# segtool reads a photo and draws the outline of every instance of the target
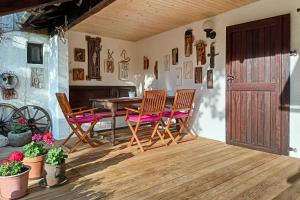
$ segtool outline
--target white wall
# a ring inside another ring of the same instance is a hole
[[[221,54],[216,57],[216,65],[214,71],[214,89],[206,89],[206,72],[209,62],[208,57],[206,66],[204,66],[204,75],[203,84],[194,84],[194,80],[183,80],[183,85],[176,88],[174,73],[175,66],[171,66],[171,72],[165,72],[163,68],[163,56],[171,53],[172,48],[179,48],[179,62],[178,66],[183,66],[183,62],[192,60],[195,67],[196,65],[195,47],[193,54],[188,59],[184,55],[184,32],[191,27],[195,36],[195,40],[204,39],[208,42],[207,53],[208,53],[211,40],[206,39],[204,31],[202,29],[202,24],[204,20],[180,27],[137,42],[138,62],[139,69],[143,69],[143,56],[148,56],[150,60],[150,66],[149,70],[144,72],[144,79],[146,83],[141,82],[140,86],[146,89],[151,88],[166,88],[172,94],[176,89],[183,88],[197,88],[197,94],[192,124],[193,129],[201,136],[222,141],[225,141],[226,136],[225,127],[225,63],[226,41],[226,26],[247,22],[284,14],[291,13],[291,48],[300,51],[300,13],[296,13],[296,9],[300,7],[300,0],[262,0],[255,3],[233,10],[211,18],[215,22],[217,35],[215,40],[216,44],[216,51]],[[296,125],[300,122],[300,89],[299,91],[300,64],[297,57],[291,57],[291,102],[290,125],[290,147],[297,148],[298,152],[291,152],[290,155],[300,157],[300,126]],[[159,61],[159,80],[154,80],[153,75],[153,69],[155,60]]]

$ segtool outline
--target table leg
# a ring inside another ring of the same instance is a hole
[[[113,108],[112,110],[112,114],[111,123],[111,131],[112,129],[111,136],[111,142],[114,147],[115,143],[115,135],[116,121],[116,112]]]

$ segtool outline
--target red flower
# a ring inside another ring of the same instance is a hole
[[[3,159],[1,163],[4,165],[8,163],[9,162],[6,158],[4,161]]]
[[[45,141],[45,142],[52,139],[52,134],[49,132],[47,133],[43,136],[43,141]]]
[[[23,153],[19,151],[17,151],[13,152],[8,158],[8,161],[13,162],[21,162],[24,158],[24,157]]]
[[[27,121],[23,118],[19,118],[21,119],[18,119],[18,123],[21,124],[25,124],[26,122]]]

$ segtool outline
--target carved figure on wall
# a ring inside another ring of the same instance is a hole
[[[210,67],[212,70],[215,66],[215,56],[219,55],[219,53],[216,53],[215,50],[215,45],[214,47],[215,42],[212,42],[210,46],[210,53],[208,55],[210,58]]]
[[[192,79],[193,69],[193,62],[191,61],[187,61],[183,63],[184,69],[183,67],[184,79]]]
[[[45,87],[45,82],[44,78],[45,80],[44,68],[31,68],[31,87],[32,87],[36,88],[41,89]]]
[[[205,65],[206,63],[206,47],[207,45],[205,41],[204,40],[201,40],[197,41],[195,45],[196,47],[196,53],[197,65],[199,65],[199,61],[201,65]]]
[[[195,84],[201,84],[202,82],[202,67],[195,67],[195,74],[194,72],[195,76]]]
[[[79,48],[75,48],[74,51],[74,61],[79,62],[85,62],[85,49]]]
[[[209,69],[208,71],[207,69],[207,87],[208,89],[212,89],[213,87],[213,69]]]
[[[84,69],[82,68],[73,68],[73,79],[74,81],[79,80],[84,80]]]
[[[5,72],[7,73],[2,73],[0,76],[0,86],[2,90],[2,98],[5,100],[16,99],[17,97],[17,92],[15,89],[18,84],[19,80],[17,76],[14,73],[10,72]]]
[[[155,61],[154,71],[155,79],[158,80],[158,61]]]
[[[165,71],[170,71],[170,55],[165,55],[164,58],[163,62],[164,60],[164,67]]]
[[[180,67],[176,67],[175,69],[176,83],[177,86],[181,86],[182,84],[182,68]]]
[[[177,65],[178,63],[178,48],[174,48],[173,50],[172,48],[172,63],[173,65]]]
[[[149,68],[149,61],[148,57],[144,56],[144,70],[148,70]]]
[[[122,80],[129,80],[129,66],[130,58],[128,57],[126,57],[126,51],[124,48],[121,53],[121,59],[123,60],[119,61],[119,79]]]
[[[104,72],[109,73],[114,73],[114,60],[112,56],[114,52],[112,50],[111,53],[109,48],[108,50],[107,57],[104,61]]]
[[[192,31],[192,29],[188,29],[190,30],[185,31],[185,56],[188,57],[192,54],[193,50],[193,46],[194,38]]]
[[[89,37],[91,36],[86,36],[87,43],[88,49],[88,69],[87,80],[94,79],[101,81],[100,68],[100,52],[102,48],[101,44],[101,38],[97,37],[95,38]]]

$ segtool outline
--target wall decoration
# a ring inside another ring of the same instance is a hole
[[[207,70],[207,87],[208,89],[212,89],[213,87],[213,71],[214,70],[211,69]]]
[[[192,54],[193,50],[193,46],[194,38],[192,31],[192,29],[188,29],[190,30],[185,31],[185,56],[188,57]]]
[[[109,73],[114,73],[114,60],[112,56],[114,52],[112,50],[110,53],[110,49],[108,49],[107,56],[106,60],[105,58],[104,61],[104,72]]]
[[[79,48],[74,48],[74,61],[79,62],[85,62],[85,49]]]
[[[31,43],[27,43],[27,63],[34,64],[43,64],[43,44]]]
[[[195,67],[195,71],[194,69],[195,73],[194,72],[195,79],[195,84],[201,84],[202,82],[202,67]]]
[[[149,68],[149,61],[148,57],[144,56],[144,70],[148,70]]]
[[[45,80],[44,68],[31,68],[31,87],[40,89],[45,88],[45,82],[44,78]]]
[[[207,45],[205,41],[201,40],[197,41],[195,45],[196,47],[196,53],[197,65],[199,65],[199,61],[201,65],[205,65],[206,63],[206,47]]]
[[[121,53],[121,59],[123,60],[119,61],[119,79],[122,80],[129,80],[129,66],[130,58],[128,57],[126,57],[126,51],[124,48]]]
[[[2,90],[2,98],[5,100],[16,99],[17,97],[17,92],[15,89],[19,82],[19,80],[17,76],[12,72],[5,72],[0,75],[0,86]]]
[[[175,69],[176,83],[177,86],[181,86],[182,84],[182,68],[180,67],[176,67]]]
[[[172,51],[172,63],[173,65],[177,65],[178,63],[178,48],[173,48]]]
[[[82,68],[73,68],[73,79],[74,81],[79,80],[84,80],[84,69]]]
[[[214,47],[215,42],[212,42],[210,46],[210,53],[208,55],[210,58],[210,67],[212,70],[215,66],[215,56],[219,55],[219,53],[216,53],[215,50],[215,45]]]
[[[86,36],[87,43],[88,49],[88,69],[87,80],[94,79],[101,81],[100,68],[100,52],[102,48],[101,44],[101,38],[97,37],[95,38],[89,37],[91,36]]]
[[[183,67],[184,79],[192,79],[193,71],[193,62],[191,61],[187,61],[183,63]]]
[[[155,61],[154,71],[155,79],[158,80],[158,61]]]
[[[165,71],[170,71],[170,55],[165,55],[163,59],[164,67]]]

